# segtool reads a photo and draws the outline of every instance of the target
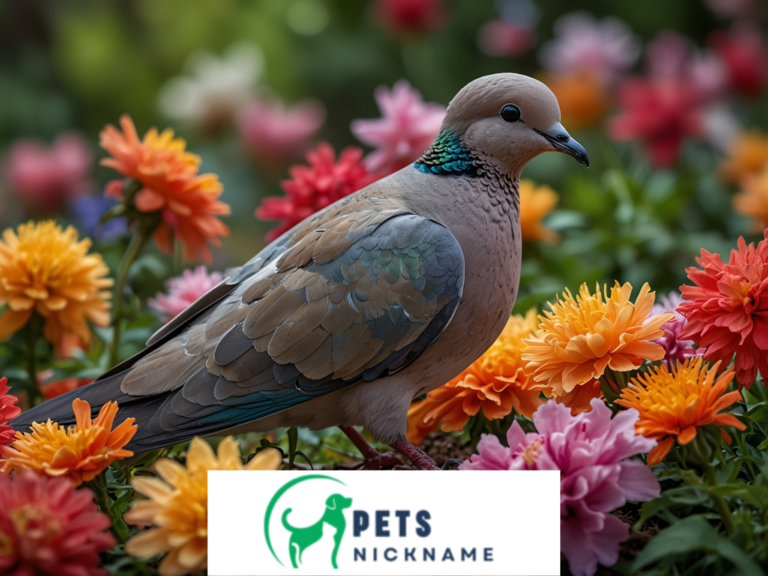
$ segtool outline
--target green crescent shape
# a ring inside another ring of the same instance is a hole
[[[265,537],[270,551],[275,559],[279,562],[281,566],[285,566],[276,554],[273,548],[269,532],[269,525],[272,513],[275,506],[284,493],[294,486],[302,482],[314,479],[327,479],[341,484],[347,486],[344,482],[332,477],[316,474],[311,474],[294,479],[288,482],[277,491],[270,501],[265,513],[264,526]]]

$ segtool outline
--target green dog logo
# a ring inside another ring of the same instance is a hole
[[[326,507],[323,516],[315,523],[306,527],[296,527],[291,525],[288,520],[288,516],[291,512],[292,508],[287,508],[282,515],[282,524],[291,534],[289,545],[289,551],[291,562],[294,568],[298,568],[305,550],[319,541],[323,535],[323,523],[328,524],[336,529],[334,536],[334,546],[331,557],[331,562],[334,569],[338,569],[337,560],[337,555],[346,527],[346,521],[343,511],[351,506],[352,498],[346,498],[339,494],[333,494],[327,498],[325,505]]]
[[[288,520],[293,508],[285,508],[281,518],[283,528],[290,533],[289,544],[289,556],[293,568],[298,568],[303,562],[302,557],[307,548],[311,547],[322,539],[324,524],[327,524],[335,529],[333,550],[331,556],[331,562],[334,569],[338,569],[337,556],[346,528],[346,520],[343,511],[351,507],[352,499],[345,497],[338,493],[334,493],[325,500],[325,509],[320,519],[312,525],[304,527],[296,527]],[[270,501],[266,509],[264,519],[264,534],[269,550],[276,561],[281,565],[285,566],[274,549],[270,532],[270,525],[271,519],[279,500],[292,488],[297,485],[309,481],[323,481],[336,483],[346,487],[345,483],[336,478],[320,474],[306,474],[291,480],[278,489]]]

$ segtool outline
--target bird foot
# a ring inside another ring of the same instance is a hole
[[[364,457],[363,462],[355,467],[356,469],[375,470],[402,466],[403,463],[398,454],[394,452],[381,453],[374,449],[354,427],[340,427],[342,431],[346,434],[355,445]]]
[[[417,469],[424,470],[441,470],[428,455],[405,438],[401,437],[391,444],[394,449],[406,456],[413,464]]]

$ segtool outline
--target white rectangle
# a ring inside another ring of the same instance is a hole
[[[210,471],[209,476],[208,555],[210,576],[343,575],[462,575],[547,576],[560,574],[560,471],[323,471],[303,473],[282,471]],[[334,552],[338,568],[333,567]]]

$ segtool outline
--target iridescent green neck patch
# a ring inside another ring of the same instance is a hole
[[[415,163],[414,167],[423,173],[449,175],[476,175],[477,167],[469,150],[465,148],[458,137],[451,131],[443,129],[430,147]]]

